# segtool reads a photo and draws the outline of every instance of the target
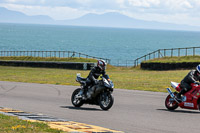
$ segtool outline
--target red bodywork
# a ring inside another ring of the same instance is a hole
[[[181,108],[194,109],[199,109],[198,104],[199,101],[198,101],[200,98],[200,85],[199,85],[192,83],[191,85],[192,89],[184,94],[185,97],[186,95],[186,101],[182,102],[178,104]],[[179,93],[181,89],[180,87],[180,83],[175,89],[176,89]]]

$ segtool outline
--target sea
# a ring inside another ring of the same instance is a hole
[[[188,47],[200,47],[200,32],[194,31],[178,31],[162,30],[140,29],[117,28],[95,27],[67,26],[55,25],[23,24],[0,23],[0,51],[60,51],[73,51],[83,53],[92,56],[107,58],[111,60],[111,64],[116,64],[120,62],[125,62],[128,60],[133,60],[144,55],[159,49],[181,48]]]

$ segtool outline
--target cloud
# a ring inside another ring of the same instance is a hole
[[[19,11],[25,13],[25,14],[30,16],[37,15],[47,15],[51,17],[56,20],[73,19],[81,16],[88,13],[88,12],[80,10],[73,8],[68,7],[64,7],[58,6],[60,7],[43,6],[34,6],[26,5],[10,4],[1,4],[0,2],[0,6],[4,7],[11,10]]]
[[[159,5],[160,4],[160,0],[128,0],[129,5],[135,7],[150,7],[155,5]]]
[[[56,19],[70,19],[78,17],[88,13],[96,13],[100,14],[111,11],[122,13],[131,17],[140,19],[160,21],[173,22],[188,24],[200,25],[200,0],[0,0],[0,6],[3,6],[9,9],[20,11],[29,15],[37,15],[41,14],[48,15]],[[197,21],[199,22],[194,22],[194,20]]]
[[[199,7],[200,3],[200,1],[198,0],[0,0],[0,3],[9,4],[13,4],[31,6],[35,6],[54,7],[66,7],[80,9],[90,11],[114,10],[118,10],[125,9],[130,10],[131,8],[135,10],[135,11],[140,10],[138,11],[142,10],[146,12],[150,9],[155,9],[155,11],[159,9],[165,10],[165,12],[174,13],[191,10],[193,10]]]
[[[41,4],[46,0],[1,0],[0,3],[5,3],[12,4],[16,4],[29,5],[34,5]]]

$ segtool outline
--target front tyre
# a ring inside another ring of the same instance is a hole
[[[169,110],[174,110],[178,108],[178,103],[172,98],[171,97],[169,94],[166,98],[165,103],[166,108]],[[176,93],[173,94],[176,95]]]
[[[76,107],[81,107],[84,103],[79,97],[78,99],[78,95],[81,90],[79,87],[78,89],[77,89],[72,93],[71,100],[72,104]]]
[[[101,109],[105,110],[109,110],[112,106],[114,102],[114,99],[110,92],[104,92],[100,94],[99,99],[99,104],[101,108]]]

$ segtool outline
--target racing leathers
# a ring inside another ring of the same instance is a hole
[[[181,90],[177,95],[177,99],[180,100],[181,99],[181,95],[186,93],[187,91],[191,90],[192,86],[191,88],[191,83],[195,83],[199,84],[200,83],[196,81],[200,81],[200,77],[197,71],[196,70],[192,70],[184,77],[185,78],[181,81],[180,86],[182,89]]]
[[[94,66],[96,67],[93,67],[88,76],[86,79],[86,83],[84,87],[83,88],[84,92],[83,93],[87,98],[91,98],[89,97],[93,94],[85,95],[86,93],[87,90],[88,92],[88,88],[90,85],[94,85],[98,83],[98,79],[100,75],[105,76],[106,73],[105,70],[101,70],[98,66]],[[90,93],[92,93],[91,90]]]

